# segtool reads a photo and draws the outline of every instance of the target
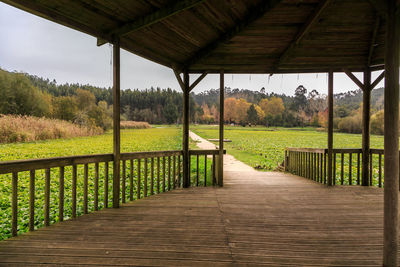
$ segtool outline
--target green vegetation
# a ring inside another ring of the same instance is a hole
[[[63,139],[24,143],[6,144],[0,145],[0,160],[5,161],[10,160],[43,158],[61,156],[107,153],[112,153],[112,133],[108,131],[105,135],[67,139]],[[174,150],[181,149],[181,132],[180,128],[174,127],[164,127],[162,128],[157,128],[134,130],[123,130],[121,133],[121,152],[169,150]],[[10,236],[11,226],[11,175],[0,175],[0,240]],[[28,230],[29,172],[19,173],[18,188],[18,220],[19,234]],[[35,204],[35,227],[37,228],[43,225],[44,185],[44,170],[36,171]],[[51,171],[51,185],[50,204],[51,208],[50,217],[51,223],[58,221],[58,169],[54,167]],[[65,218],[68,219],[71,215],[71,185],[72,167],[65,167]],[[83,166],[78,166],[77,214],[83,214]],[[94,209],[93,203],[94,197],[94,167],[92,163],[89,166],[89,212]],[[101,209],[103,205],[104,179],[104,163],[101,163],[99,174],[99,206]],[[112,184],[113,183],[109,182],[109,200],[111,200]],[[110,163],[110,169],[109,180],[112,176],[112,166]],[[136,195],[136,180],[135,178],[133,189]],[[127,163],[127,175],[130,171],[130,164]],[[135,164],[134,174],[136,178],[137,167]],[[126,191],[129,192],[129,183],[127,183]]]
[[[284,128],[246,127],[235,127],[229,126],[225,128],[224,137],[233,141],[230,143],[224,143],[228,153],[240,160],[251,166],[266,170],[273,170],[284,161],[284,151],[285,147],[327,148],[327,136],[326,132],[321,132],[317,131],[313,128],[294,128],[290,129]],[[357,134],[334,133],[334,148],[361,148],[361,144],[362,136]],[[195,132],[204,138],[209,139],[214,138],[218,138],[218,128],[216,127],[197,125],[199,126],[192,126],[191,130]],[[371,135],[371,148],[383,148],[383,136]]]

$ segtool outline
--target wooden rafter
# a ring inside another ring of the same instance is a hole
[[[377,35],[380,25],[380,16],[377,16],[374,27],[371,39],[369,51],[367,63],[367,66],[370,66],[371,64],[373,54],[376,43],[376,39]]]
[[[383,71],[375,80],[371,85],[371,90],[375,88],[378,84],[385,76],[385,71]]]
[[[193,7],[205,1],[205,0],[183,0],[177,1],[173,4],[160,9],[154,12],[141,17],[131,22],[129,22],[117,28],[105,33],[105,35],[110,37],[109,40],[113,36],[117,36],[121,37],[127,34],[132,32],[152,25],[176,14],[183,11]],[[97,45],[99,46],[108,42],[98,38]]]
[[[176,78],[177,79],[180,86],[183,92],[185,89],[185,85],[179,72],[175,69],[173,69],[174,74]]]
[[[266,0],[260,2],[262,3],[250,9],[248,13],[243,20],[238,23],[226,31],[216,39],[214,40],[204,47],[197,51],[197,53],[186,61],[186,62],[181,65],[181,69],[188,69],[192,65],[202,59],[206,57],[216,49],[219,45],[229,41],[235,36],[246,28],[250,24],[263,16],[267,12],[276,6],[282,0]]]
[[[285,50],[281,55],[277,63],[276,64],[276,68],[280,68],[279,67],[289,56],[292,52],[298,45],[304,36],[308,33],[312,26],[316,23],[323,12],[328,5],[330,4],[331,0],[324,0],[320,2],[318,6],[314,11],[308,18],[299,31],[294,39]]]
[[[189,92],[195,88],[203,79],[207,76],[208,72],[203,72],[188,88]],[[173,69],[176,79],[177,79],[180,86],[183,92],[184,90],[185,92],[186,88],[184,81],[181,76],[179,72],[175,69]]]
[[[370,3],[374,8],[378,14],[382,17],[386,17],[387,15],[388,9],[387,5],[387,1],[385,0],[369,0]]]
[[[189,92],[193,90],[203,79],[207,76],[208,72],[203,72],[192,84],[191,86],[190,84],[189,91]]]
[[[90,27],[84,24],[80,23],[75,20],[61,14],[57,12],[53,9],[48,8],[36,2],[39,1],[24,0],[15,0],[11,1],[7,0],[1,0],[5,3],[28,12],[30,13],[49,20],[63,25],[77,30],[88,34],[98,38],[105,39],[110,42],[112,41],[111,37],[110,39],[100,31],[96,29]]]
[[[360,89],[364,90],[365,87],[363,83],[351,72],[347,70],[344,70],[344,71],[349,78],[360,87]]]

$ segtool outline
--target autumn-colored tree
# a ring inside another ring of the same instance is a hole
[[[259,119],[258,120],[258,115],[255,107],[253,103],[248,109],[247,112],[247,119],[250,124],[256,125]]]
[[[262,121],[265,117],[265,113],[261,108],[259,105],[255,105],[254,103],[255,110],[256,110],[259,121]]]
[[[219,112],[216,106],[214,105],[213,104],[210,110],[210,114],[213,119],[213,122],[219,122]]]
[[[207,104],[205,103],[204,102],[202,106],[203,114],[201,117],[202,121],[206,123],[212,123],[213,121],[213,115],[212,117],[211,112]]]
[[[277,97],[271,97],[271,99],[262,99],[259,104],[259,105],[266,115],[270,115],[274,116],[279,115],[283,113],[285,109],[284,106],[283,101],[281,98]]]
[[[251,104],[246,101],[245,99],[241,98],[237,100],[236,101],[236,115],[235,122],[238,123],[242,123],[246,122],[247,118],[247,112]]]
[[[236,103],[236,99],[234,98],[228,98],[224,100],[224,120],[230,123],[235,121],[235,120],[237,116]]]
[[[79,109],[82,110],[87,110],[91,108],[92,106],[96,104],[96,99],[94,95],[94,94],[87,90],[77,89],[76,94],[77,104]]]

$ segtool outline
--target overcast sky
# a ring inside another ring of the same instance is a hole
[[[111,46],[107,44],[100,47],[96,47],[96,39],[90,36],[46,20],[7,5],[0,2],[0,35],[2,41],[0,45],[0,68],[10,71],[20,71],[25,72],[52,80],[54,79],[59,83],[74,83],[89,84],[104,87],[112,86]],[[265,87],[267,92],[285,93],[291,96],[298,85],[302,85],[310,90],[315,89],[324,94],[327,94],[327,74],[308,74],[272,75],[236,75],[226,74],[225,83],[227,87],[236,88],[244,88],[255,90]],[[180,90],[172,70],[160,65],[134,55],[123,50],[121,54],[121,89],[136,88],[143,89],[153,87],[170,88]],[[335,93],[357,89],[356,85],[343,74],[335,74],[335,80],[334,87]],[[195,92],[219,87],[218,75],[209,75],[196,87]],[[361,80],[363,74],[356,74]],[[376,77],[379,73],[375,73],[372,77]],[[382,82],[378,87],[383,86]]]

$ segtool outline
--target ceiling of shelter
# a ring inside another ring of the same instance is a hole
[[[218,72],[223,69],[226,73],[269,73],[320,72],[330,70],[340,71],[344,68],[355,71],[369,67],[380,68],[384,62],[384,48],[385,18],[381,16],[379,0],[186,0],[113,0],[0,0],[21,9],[97,37],[99,46],[119,36],[123,48],[133,53],[163,65],[181,70],[186,69],[192,72]]]

